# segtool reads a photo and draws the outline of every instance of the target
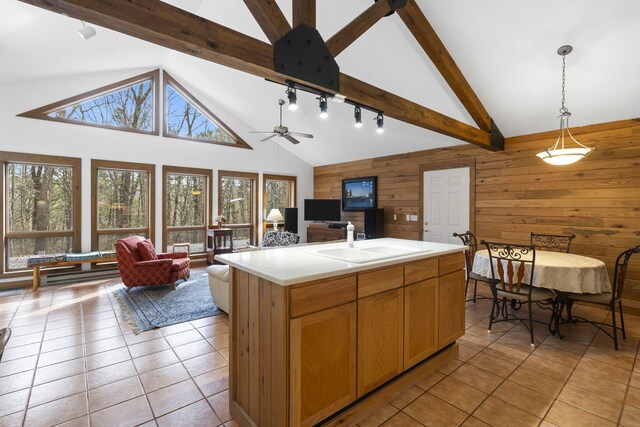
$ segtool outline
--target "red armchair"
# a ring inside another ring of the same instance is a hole
[[[127,291],[136,286],[149,286],[170,284],[175,291],[175,281],[182,279],[187,280],[190,275],[190,261],[186,252],[168,253],[157,253],[157,260],[143,260],[140,252],[138,248],[138,243],[146,240],[139,236],[133,236],[116,241],[115,246],[118,266],[123,282],[128,287]]]

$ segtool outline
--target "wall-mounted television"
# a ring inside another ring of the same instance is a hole
[[[347,179],[343,179],[342,184],[342,211],[363,211],[366,209],[377,207],[377,176],[371,177],[364,177]]]
[[[340,200],[328,199],[304,199],[304,219],[308,221],[340,221],[341,217]]]

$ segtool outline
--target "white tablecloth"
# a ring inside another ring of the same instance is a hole
[[[611,286],[605,263],[597,259],[578,255],[539,250],[536,253],[533,286],[567,292],[597,294],[605,292],[611,292]],[[476,252],[472,272],[485,277],[492,278],[488,251],[484,249]],[[530,276],[529,263],[525,272],[525,282]]]

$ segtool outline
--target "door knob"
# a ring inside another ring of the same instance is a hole
[[[428,232],[431,230],[424,228],[423,230],[424,232]]]

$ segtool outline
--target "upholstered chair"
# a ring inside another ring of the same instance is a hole
[[[128,287],[127,291],[136,286],[145,286],[170,285],[174,290],[176,281],[190,278],[190,261],[186,252],[166,253],[156,253],[150,240],[137,236],[133,236],[116,241],[115,246],[118,266],[123,282]]]

